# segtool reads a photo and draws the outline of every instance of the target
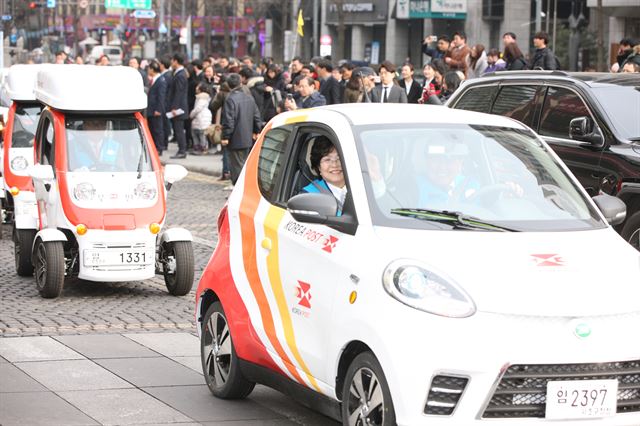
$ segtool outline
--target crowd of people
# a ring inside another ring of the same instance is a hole
[[[187,154],[202,155],[210,152],[223,155],[223,173],[221,179],[235,182],[254,140],[265,123],[282,111],[343,103],[373,102],[392,103],[443,104],[464,80],[503,70],[560,70],[560,61],[548,46],[549,36],[541,31],[533,36],[534,52],[527,59],[519,47],[516,34],[508,32],[503,35],[502,52],[495,48],[487,49],[481,44],[469,45],[464,32],[456,32],[451,36],[428,36],[423,40],[422,52],[430,58],[422,68],[422,77],[415,76],[416,68],[409,62],[398,65],[384,60],[378,67],[360,66],[345,60],[335,63],[328,57],[316,57],[307,62],[300,57],[294,57],[287,66],[276,64],[271,57],[262,58],[257,64],[249,55],[239,59],[213,55],[187,63],[180,53],[148,61],[132,56],[126,63],[139,71],[148,95],[147,119],[159,154],[166,150],[170,137],[178,143],[178,152],[171,158],[185,158]],[[629,37],[621,41],[616,63],[611,66],[611,72],[640,72],[640,42]],[[62,64],[71,62],[64,52],[59,52],[55,61]],[[95,62],[102,66],[109,65],[109,57],[104,55]]]

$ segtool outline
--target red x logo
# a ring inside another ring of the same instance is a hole
[[[533,260],[537,266],[564,266],[564,261],[559,254],[532,254]]]
[[[302,306],[310,309],[311,307],[310,302],[311,298],[310,289],[310,284],[298,280],[297,295],[299,299],[298,304]]]
[[[332,251],[336,246],[336,244],[338,240],[338,238],[333,236],[329,236],[324,240],[324,245],[322,249],[323,250],[329,253],[332,253]]]

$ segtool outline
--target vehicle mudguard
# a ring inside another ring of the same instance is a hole
[[[177,241],[193,241],[192,234],[187,230],[183,228],[170,228],[163,232],[160,238],[160,244]]]
[[[57,229],[51,228],[45,228],[38,231],[33,241],[32,250],[31,249],[32,263],[35,255],[35,249],[37,241],[40,240],[44,242],[55,241],[61,241],[66,242],[67,238],[63,232]]]

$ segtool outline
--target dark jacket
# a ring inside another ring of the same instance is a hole
[[[262,127],[262,122],[258,108],[254,100],[251,96],[245,94],[239,87],[230,92],[223,106],[221,122],[222,128],[222,139],[229,140],[228,148],[234,150],[244,149],[252,147],[253,143],[253,134],[261,131]]]
[[[326,105],[331,105],[341,103],[342,99],[341,94],[340,84],[333,76],[329,76],[325,81],[321,79],[320,84],[320,94],[324,96],[326,100]]]
[[[185,113],[174,118],[178,119],[187,119],[189,111],[187,95],[188,95],[188,82],[185,68],[174,73],[169,89],[168,98],[168,106],[167,111],[182,109]]]
[[[161,113],[163,115],[165,114],[166,110],[165,110],[167,86],[166,82],[163,76],[161,74],[156,80],[149,88],[148,97],[147,116],[153,116],[156,111]]]
[[[173,78],[171,69],[169,69],[161,74],[163,79],[165,80],[165,87],[166,91],[165,96],[165,111],[169,111],[169,92],[171,84]]]
[[[420,98],[422,94],[422,88],[419,83],[412,79],[412,83],[409,92],[407,96],[407,103],[417,103]],[[399,83],[400,87],[406,92],[406,84],[404,79],[401,79]]]
[[[422,47],[422,51],[425,55],[430,56],[432,61],[436,59],[443,59],[445,55],[446,52],[441,51],[436,48],[431,48],[430,49],[429,44],[423,44]]]
[[[539,69],[546,70],[555,70],[558,68],[556,62],[555,56],[552,50],[547,47],[540,49],[536,49],[533,59],[529,68],[533,70]]]
[[[297,108],[301,109],[304,108],[310,108],[315,107],[322,106],[326,105],[326,101],[325,97],[318,92],[314,91],[311,96],[309,96],[305,99],[300,98],[296,99]]]
[[[504,69],[508,71],[519,70],[524,70],[528,69],[527,63],[523,57],[515,58],[512,62],[508,62],[506,68]]]

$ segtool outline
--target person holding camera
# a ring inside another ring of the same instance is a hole
[[[286,110],[290,111],[298,109],[303,109],[326,105],[326,101],[325,97],[315,90],[315,82],[313,78],[309,77],[301,77],[297,83],[297,89],[300,96],[296,101],[293,96],[294,95],[288,94],[284,103],[284,106]]]

